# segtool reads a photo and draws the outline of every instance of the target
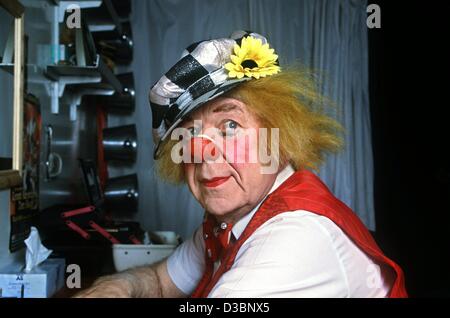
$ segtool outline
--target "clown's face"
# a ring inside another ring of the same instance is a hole
[[[229,222],[234,222],[253,209],[264,197],[268,193],[276,178],[276,173],[268,174],[263,172],[262,166],[257,157],[250,155],[257,153],[258,141],[258,131],[259,125],[257,120],[249,111],[246,105],[240,101],[232,98],[219,97],[200,108],[184,121],[181,127],[189,129],[193,136],[201,135],[210,140],[214,151],[205,151],[204,156],[200,153],[200,160],[192,163],[184,163],[185,177],[190,189],[195,197],[205,209],[219,220]],[[214,157],[207,155],[213,153]]]

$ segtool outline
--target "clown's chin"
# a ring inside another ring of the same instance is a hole
[[[235,202],[229,198],[223,197],[218,198],[220,197],[214,198],[215,197],[210,197],[205,200],[205,202],[203,205],[206,211],[207,211],[211,214],[217,217],[222,217],[227,216],[231,214],[235,211],[240,208],[240,205]]]

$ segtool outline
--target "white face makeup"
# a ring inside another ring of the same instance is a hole
[[[184,163],[186,180],[193,195],[207,211],[222,220],[234,222],[247,213],[263,199],[275,181],[276,173],[269,174],[261,173],[261,163],[257,160],[248,160],[248,154],[257,149],[258,145],[258,138],[252,135],[259,127],[257,120],[248,110],[246,105],[239,100],[223,97],[219,97],[193,113],[180,127],[190,130],[192,136],[200,136],[214,147],[213,151],[205,151],[204,157],[192,163]],[[195,123],[201,121],[201,128],[195,126]]]

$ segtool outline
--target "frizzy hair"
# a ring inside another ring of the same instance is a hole
[[[341,134],[343,130],[341,125],[326,112],[337,109],[333,102],[318,93],[316,86],[317,84],[312,73],[304,68],[298,66],[285,69],[278,74],[255,80],[250,80],[227,92],[224,96],[237,99],[246,104],[250,113],[254,115],[261,127],[268,128],[270,139],[270,128],[279,128],[279,158],[281,166],[289,162],[296,170],[303,169],[317,170],[324,161],[325,154],[339,151],[343,144]],[[184,182],[184,170],[182,164],[175,164],[171,158],[171,149],[178,141],[169,139],[161,145],[161,157],[156,163],[157,172],[161,178],[172,183],[179,184]]]

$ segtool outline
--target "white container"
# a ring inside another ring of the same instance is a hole
[[[153,264],[167,257],[176,249],[178,242],[178,237],[174,232],[164,231],[157,232],[153,232],[153,234],[158,236],[166,244],[113,244],[113,260],[116,271],[123,271],[127,269],[140,266]]]
[[[50,297],[65,285],[65,274],[66,268],[64,259],[52,258],[47,259],[29,272],[22,271],[22,265],[18,266],[17,264],[10,265],[0,270],[0,298],[46,298]]]

